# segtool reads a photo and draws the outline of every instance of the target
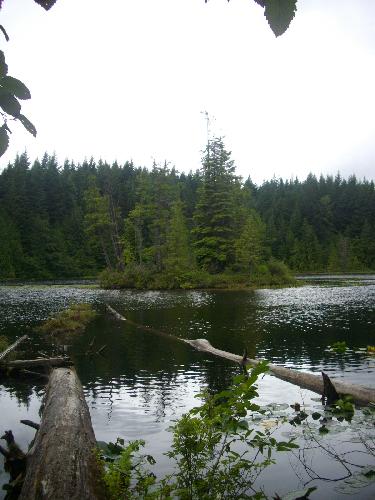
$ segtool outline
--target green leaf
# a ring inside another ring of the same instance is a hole
[[[0,129],[0,156],[2,156],[4,154],[8,147],[9,143],[9,139],[7,131],[5,127],[7,126],[3,125]]]
[[[265,7],[265,11],[264,13],[269,25],[276,37],[282,35],[288,28],[291,22],[295,15],[296,10],[296,6],[297,0],[264,0]]]
[[[5,57],[3,51],[0,51],[0,78],[4,77],[7,73],[8,71],[8,67],[5,61]]]
[[[14,94],[17,98],[22,99],[30,99],[31,95],[29,90],[23,82],[13,77],[9,76],[4,76],[0,81],[1,89],[4,90],[4,93]]]
[[[146,455],[145,457],[148,463],[152,465],[153,465],[157,462],[156,461],[153,456],[149,455]]]
[[[39,4],[41,6],[46,10],[49,10],[56,2],[56,0],[35,0],[35,2]]]
[[[108,451],[108,443],[103,441],[97,441],[96,443],[98,448],[103,451]]]
[[[0,106],[3,110],[3,111],[12,116],[17,117],[19,116],[21,110],[21,106],[17,99],[12,95],[10,94],[3,94],[5,95],[0,95]]]
[[[20,114],[18,117],[21,122],[27,131],[31,133],[35,138],[37,134],[37,131],[35,127],[24,115]]]

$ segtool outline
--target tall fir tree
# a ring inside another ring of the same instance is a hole
[[[235,260],[236,266],[240,271],[247,272],[254,272],[258,266],[262,261],[264,253],[265,226],[260,217],[255,210],[252,209],[246,220],[240,236],[235,243]]]
[[[198,191],[198,199],[194,216],[195,227],[193,231],[195,238],[195,247],[198,264],[203,268],[212,273],[218,273],[234,262],[235,219],[235,206],[234,199],[235,189],[238,179],[234,173],[235,169],[233,160],[231,160],[231,153],[225,149],[222,138],[214,138],[208,142],[203,158],[201,171],[202,177],[201,185]]]
[[[188,271],[190,271],[194,268],[194,264],[191,251],[189,239],[189,235],[183,211],[183,206],[180,200],[176,200],[171,207],[171,215],[166,238],[166,244],[165,271],[178,283],[182,275]]]

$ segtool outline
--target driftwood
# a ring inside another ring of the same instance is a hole
[[[0,361],[1,361],[12,351],[17,348],[17,347],[20,343],[28,338],[27,335],[25,335],[21,337],[7,348],[3,351],[0,354]]]
[[[314,392],[321,395],[324,394],[324,386],[323,379],[313,374],[287,368],[272,364],[267,365],[271,373],[278,378]],[[375,402],[375,389],[367,388],[357,385],[341,382],[334,380],[334,387],[338,394],[343,394],[350,395],[357,404],[367,404],[371,402]],[[239,363],[243,363],[243,357],[221,350],[215,348],[205,339],[199,339],[195,340],[183,340],[196,349],[205,352]],[[246,364],[255,366],[261,361],[247,358]]]
[[[116,318],[127,322],[143,330],[170,338],[171,339],[186,343],[198,350],[204,352],[238,363],[243,366],[247,364],[254,366],[258,364],[261,360],[247,358],[246,352],[241,356],[218,349],[212,346],[208,340],[204,339],[188,340],[179,338],[165,333],[147,326],[138,324],[124,317],[107,304],[107,308]],[[320,395],[325,395],[323,379],[316,375],[272,364],[267,365],[271,373],[278,378],[314,392]],[[375,389],[363,387],[358,385],[350,384],[334,380],[333,388],[337,393],[342,394],[350,395],[357,404],[367,404],[375,402]]]
[[[38,358],[30,360],[16,360],[7,362],[0,365],[10,368],[19,369],[31,367],[57,367],[71,365],[72,361],[67,357],[54,357],[52,358]]]
[[[41,500],[45,499],[64,500],[68,499],[77,500],[92,500],[105,498],[99,465],[95,455],[96,443],[89,412],[84,396],[82,387],[74,369],[66,368],[56,368],[51,373],[44,400],[44,407],[40,427],[36,434],[35,440],[27,458],[27,470],[19,500]]]
[[[106,305],[107,310],[117,318],[118,320],[123,321],[127,321],[127,319],[110,306],[108,305]]]
[[[184,340],[175,336],[149,326],[140,324],[126,318],[116,311],[110,306],[106,305],[107,310],[119,320],[121,321],[125,321],[129,324],[136,327],[138,329],[142,330],[146,332],[155,334],[162,337],[167,338],[171,340],[180,342]]]

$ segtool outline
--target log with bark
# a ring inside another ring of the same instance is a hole
[[[28,454],[26,473],[20,497],[21,500],[41,500],[45,499],[64,500],[68,499],[81,500],[92,500],[105,498],[104,486],[101,479],[101,471],[96,455],[96,443],[89,412],[84,396],[82,386],[74,369],[68,368],[57,368],[52,370],[44,399],[41,423],[32,447]]]

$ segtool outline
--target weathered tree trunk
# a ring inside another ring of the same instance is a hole
[[[73,368],[57,368],[52,371],[44,399],[44,406],[40,428],[37,432],[33,446],[28,455],[26,475],[19,500],[92,500],[105,498],[105,493],[101,478],[100,468],[95,455],[96,443],[89,412],[84,396],[81,384]]]
[[[322,378],[313,374],[287,368],[272,364],[269,364],[269,369],[272,374],[283,380],[299,386],[303,388],[308,389],[321,395],[324,394],[324,386]],[[370,388],[366,388],[362,386],[350,384],[330,379],[339,394],[346,394],[352,396],[354,401],[360,404],[367,404],[371,402],[375,402],[375,389]],[[207,339],[199,339],[195,340],[183,340],[196,349],[205,352],[239,363],[243,363],[243,357],[238,355],[214,348]],[[261,361],[247,358],[246,363],[255,366]]]

